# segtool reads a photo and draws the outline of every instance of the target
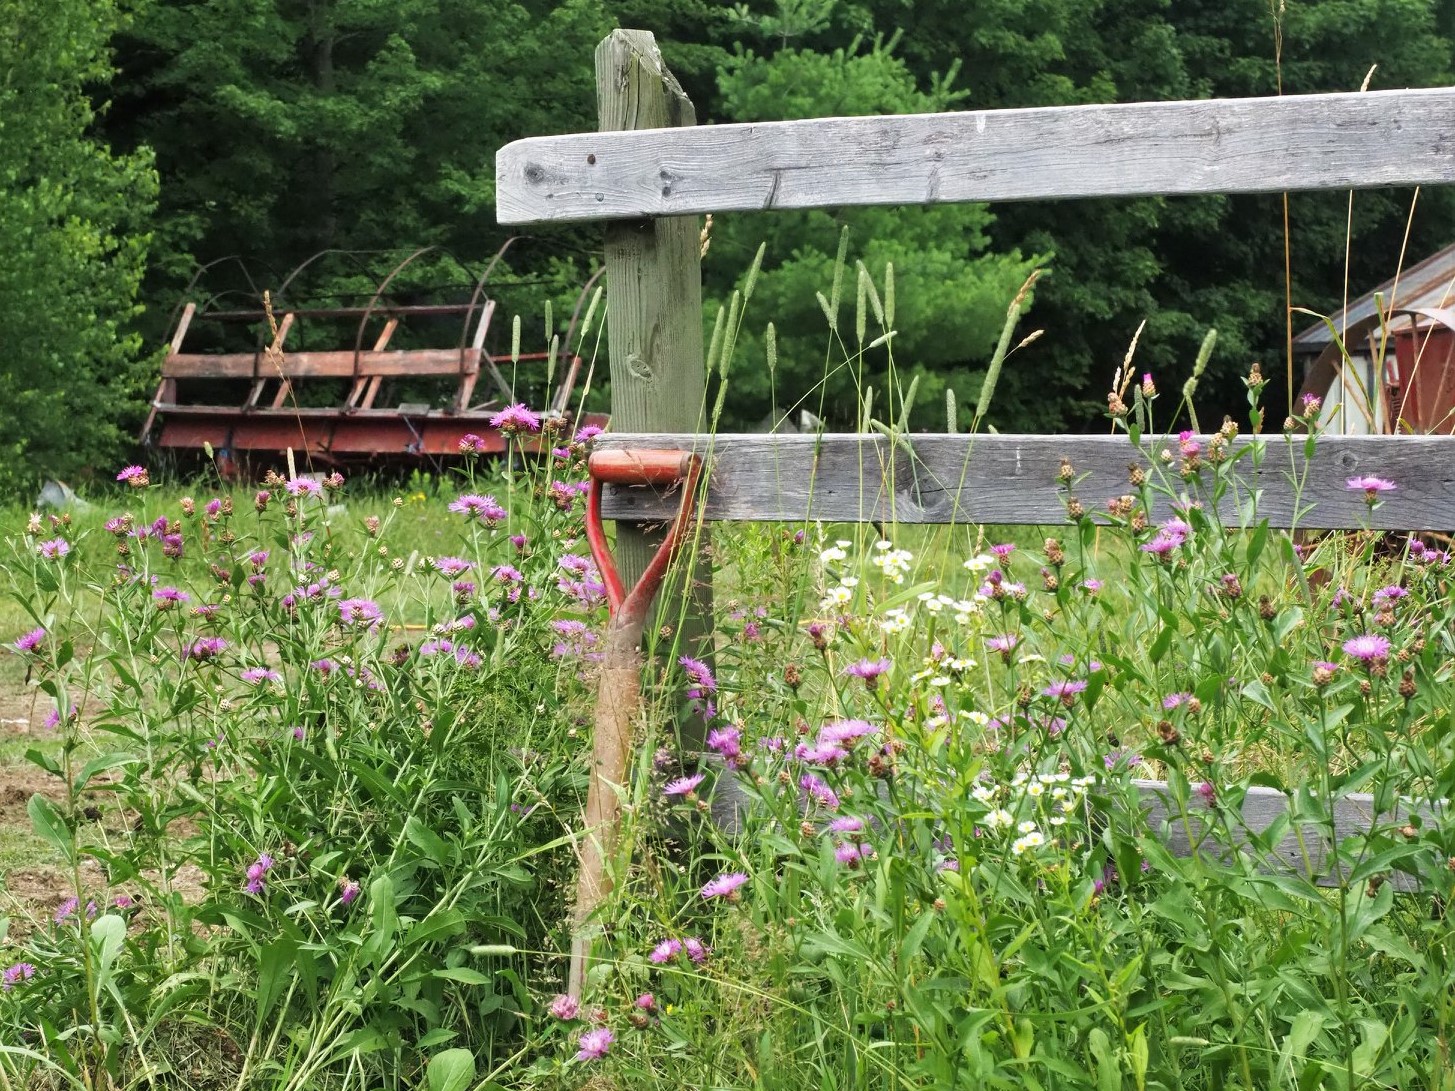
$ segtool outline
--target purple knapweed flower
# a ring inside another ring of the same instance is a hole
[[[840,804],[839,798],[829,785],[819,777],[811,773],[802,775],[798,784],[808,797],[827,809],[832,810],[837,810]]]
[[[503,564],[492,567],[491,572],[492,578],[501,583],[508,584],[517,584],[522,582],[524,577],[520,570],[511,565]]]
[[[70,551],[70,544],[64,539],[60,537],[39,543],[36,550],[40,556],[47,560],[58,560],[64,558]]]
[[[566,994],[559,994],[553,998],[547,1010],[553,1017],[562,1021],[570,1021],[576,1019],[580,1013],[580,1003],[577,998]]]
[[[473,433],[466,433],[459,438],[458,449],[462,454],[484,454],[488,449],[486,442],[482,437]]]
[[[1397,585],[1390,585],[1375,591],[1372,597],[1375,603],[1381,603],[1399,600],[1407,597],[1410,593],[1407,588]]]
[[[1397,486],[1391,481],[1372,475],[1362,475],[1347,479],[1346,486],[1350,491],[1360,491],[1364,493],[1366,503],[1371,507],[1379,502],[1383,493],[1396,490]]]
[[[741,730],[732,724],[724,727],[713,729],[707,734],[706,743],[708,748],[718,753],[730,765],[734,765],[741,760]]]
[[[656,1006],[656,1000],[654,994],[647,992],[638,996],[633,1003],[633,1007],[638,1010],[649,1012],[654,1010]]]
[[[705,774],[699,773],[677,778],[666,783],[661,791],[664,796],[690,798],[705,779]]]
[[[157,608],[164,610],[190,602],[190,596],[185,592],[170,586],[156,588],[152,593],[152,598]]]
[[[215,657],[225,650],[228,644],[222,637],[201,637],[193,642],[185,650],[182,658],[199,661],[204,661]]]
[[[448,505],[448,511],[478,519],[492,525],[506,518],[507,512],[492,496],[477,494],[464,494]]]
[[[682,949],[693,963],[699,965],[706,962],[711,950],[696,937],[688,937],[682,941]]]
[[[63,901],[54,912],[53,919],[55,923],[61,924],[76,916],[79,908],[79,897],[72,896]]]
[[[462,558],[450,556],[435,557],[431,563],[434,569],[449,578],[454,578],[474,568],[474,563]]]
[[[284,487],[289,494],[295,497],[306,495],[316,497],[321,496],[324,488],[320,482],[311,478],[301,477],[295,477],[287,481]]]
[[[597,1027],[582,1032],[578,1039],[578,1051],[575,1058],[579,1061],[587,1062],[604,1058],[608,1054],[614,1039],[614,1033],[607,1027]]]
[[[1367,664],[1384,661],[1388,658],[1391,648],[1391,644],[1388,638],[1377,634],[1366,634],[1353,637],[1343,643],[1342,647],[1345,654]]]
[[[360,598],[344,599],[338,603],[340,618],[344,624],[367,626],[372,629],[377,628],[383,621],[383,611],[377,603],[371,600]]]
[[[865,827],[864,819],[854,816],[839,816],[830,821],[827,827],[828,831],[841,834],[862,832]]]
[[[838,843],[835,847],[834,853],[836,861],[840,864],[852,868],[857,867],[866,859],[873,855],[873,850],[871,846],[858,842],[849,841]]]
[[[257,686],[272,682],[282,682],[282,675],[276,671],[262,667],[254,667],[243,671],[240,676],[241,680],[246,683]]]
[[[738,890],[750,880],[745,872],[726,872],[711,880],[702,887],[700,893],[702,898],[706,900],[718,898],[724,898],[735,901],[739,898]]]
[[[1168,695],[1163,698],[1162,703],[1164,710],[1171,711],[1188,703],[1192,698],[1191,693],[1181,692],[1177,692]]]
[[[259,895],[264,889],[268,872],[274,867],[274,859],[268,853],[262,853],[257,858],[246,870],[246,882],[243,888],[247,894]]]
[[[1211,782],[1204,781],[1196,784],[1194,789],[1204,806],[1209,808],[1213,807],[1216,801],[1216,790],[1214,786]]]
[[[1088,685],[1087,681],[1074,679],[1053,682],[1041,691],[1044,696],[1053,697],[1060,700],[1063,704],[1070,705],[1074,702],[1074,697],[1084,691]]]
[[[595,425],[585,425],[576,432],[574,438],[574,443],[583,444],[589,443],[602,433],[603,429]]]
[[[21,635],[14,643],[15,650],[22,653],[34,652],[45,639],[47,632],[44,627],[39,627]]]
[[[533,434],[541,429],[541,419],[539,415],[531,411],[522,403],[514,403],[490,417],[490,426],[508,435],[521,432]]]
[[[358,882],[344,875],[340,880],[340,901],[342,905],[347,906],[357,899],[361,891],[361,887]]]
[[[117,482],[123,482],[134,488],[143,488],[149,485],[149,473],[145,467],[138,465],[129,465],[122,469],[116,476]]]
[[[850,745],[854,742],[876,732],[878,728],[864,720],[850,719],[833,722],[823,727],[818,736],[820,742],[835,746]]]
[[[890,670],[892,666],[891,660],[882,657],[877,659],[864,658],[845,667],[843,673],[848,676],[859,678],[872,687],[878,678]]]
[[[17,962],[0,973],[0,990],[9,991],[16,985],[30,980],[36,972],[36,968],[33,964],[26,962]]]
[[[669,938],[660,942],[648,955],[648,960],[655,964],[665,964],[684,950],[682,941],[674,938]]]

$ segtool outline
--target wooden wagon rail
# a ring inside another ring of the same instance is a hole
[[[1089,512],[1104,511],[1106,499],[1132,493],[1128,464],[1161,469],[1158,439],[1137,450],[1123,436],[941,435],[710,436],[699,434],[704,389],[696,215],[718,212],[1151,195],[1227,194],[1455,183],[1455,87],[1229,100],[1099,105],[694,127],[693,109],[664,65],[650,33],[618,30],[597,49],[601,132],[530,138],[504,147],[497,158],[497,209],[502,224],[605,220],[613,411],[619,433],[601,439],[609,448],[692,449],[706,458],[704,517],[709,520],[864,521],[927,523],[1057,524],[1067,521],[1067,486],[1057,479],[1063,458],[1072,466],[1071,490]],[[1455,437],[1321,437],[1306,458],[1304,438],[1268,437],[1256,470],[1244,440],[1234,445],[1240,485],[1215,516],[1231,526],[1262,518],[1279,527],[1403,530],[1455,528]],[[1395,803],[1380,814],[1371,796],[1341,793],[1328,812],[1301,786],[1288,793],[1254,787],[1242,798],[1240,839],[1263,871],[1301,874],[1331,884],[1351,881],[1331,863],[1333,843],[1443,810],[1445,803]],[[678,498],[649,489],[612,487],[602,507],[633,543],[645,537],[641,527],[672,516]],[[1201,851],[1204,815],[1170,813],[1167,784],[1140,782],[1142,804],[1174,853]],[[1369,473],[1399,486],[1373,510],[1348,480]],[[718,802],[720,820],[732,824],[738,801],[725,797]],[[1172,479],[1196,500],[1198,485]]]

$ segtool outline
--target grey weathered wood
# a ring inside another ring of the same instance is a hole
[[[1348,880],[1359,859],[1346,857],[1342,870],[1330,852],[1333,845],[1375,830],[1398,831],[1416,815],[1424,822],[1445,811],[1447,803],[1398,803],[1393,811],[1378,813],[1372,794],[1350,792],[1333,800],[1333,837],[1326,822],[1316,820],[1285,793],[1261,785],[1248,788],[1237,810],[1207,808],[1197,798],[1185,811],[1178,808],[1166,781],[1136,780],[1140,808],[1146,817],[1147,827],[1175,856],[1187,857],[1197,853],[1218,864],[1231,863],[1229,845],[1250,857],[1260,874],[1301,876],[1323,887],[1337,887]],[[753,805],[735,776],[709,755],[706,763],[718,768],[710,803],[714,823],[733,835],[742,832]],[[1288,827],[1276,844],[1265,848],[1254,841],[1284,816],[1290,817]],[[1394,872],[1384,876],[1395,889],[1408,892],[1419,889],[1415,878],[1405,873]]]
[[[357,376],[410,376],[451,375],[478,370],[481,352],[478,348],[463,349],[360,351],[342,350],[286,353],[283,358],[282,376],[288,378],[351,378]],[[278,371],[257,353],[232,353],[228,354],[171,354],[163,362],[162,375],[167,378],[190,378],[249,379],[259,376],[268,379],[280,377]]]
[[[693,433],[702,428],[706,385],[702,320],[699,223],[695,215],[608,224],[604,255],[613,426],[623,430]],[[617,29],[599,44],[595,57],[600,128],[606,130],[693,126],[696,120],[692,104],[665,65],[651,33]],[[678,625],[682,651],[702,655],[710,641],[712,610],[710,566],[697,556],[685,599],[673,590],[682,586],[671,579],[658,609],[664,624]],[[628,588],[636,582],[663,537],[659,528],[622,525],[617,528],[616,551],[618,568]]]
[[[686,130],[534,137],[508,144],[497,155],[497,215],[502,224],[864,205],[1337,189],[1455,182],[1455,87],[1247,99],[1074,106],[722,125]]]
[[[705,515],[708,520],[945,523],[1049,525],[1066,523],[1066,489],[1056,480],[1063,458],[1069,461],[1077,478],[1070,490],[1093,517],[1105,519],[1107,499],[1137,492],[1129,482],[1129,464],[1136,463],[1151,474],[1154,462],[1169,481],[1196,500],[1205,493],[1161,462],[1158,451],[1178,452],[1176,439],[1148,441],[1139,455],[1125,436],[1041,435],[913,435],[898,447],[876,434],[670,436],[610,434],[599,439],[600,446],[697,450],[709,460]],[[1258,493],[1257,515],[1276,527],[1411,530],[1455,528],[1455,436],[1371,436],[1318,438],[1312,460],[1304,460],[1304,435],[1288,440],[1278,434],[1265,438],[1262,464],[1256,473],[1248,451],[1236,463],[1237,486],[1217,514],[1234,526],[1243,518],[1237,508]],[[676,510],[676,496],[646,488],[610,488],[602,506],[607,517],[629,520],[666,519]],[[1374,474],[1397,484],[1380,506],[1370,512],[1363,493],[1346,487],[1349,477]],[[1160,496],[1151,514],[1159,520],[1175,514]],[[1249,441],[1239,439],[1230,450],[1240,452]],[[1301,495],[1295,492],[1294,477],[1301,478]]]

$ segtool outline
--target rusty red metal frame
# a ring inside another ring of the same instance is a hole
[[[363,267],[365,254],[322,250],[284,276],[269,308],[256,305],[262,298],[245,267],[242,274],[255,291],[249,308],[217,308],[218,295],[179,306],[163,373],[142,432],[142,441],[163,447],[197,449],[209,444],[216,451],[280,451],[289,448],[327,463],[376,455],[443,456],[458,454],[461,436],[474,432],[484,453],[505,451],[507,441],[489,424],[500,403],[473,404],[476,381],[482,369],[493,378],[498,398],[514,399],[513,390],[483,346],[496,303],[485,295],[488,282],[517,237],[510,238],[498,249],[474,284],[467,303],[395,305],[388,300],[388,288],[415,261],[439,248],[425,246],[408,254],[388,271],[364,306],[292,307],[288,294],[303,272],[325,256],[340,256]],[[272,316],[278,326],[262,325],[253,353],[184,354],[183,343],[196,322],[263,323]],[[396,408],[374,408],[384,378],[452,377],[457,387],[449,408],[402,405]],[[388,350],[387,346],[400,321],[411,316],[461,316],[461,333],[455,348]],[[359,321],[351,351],[285,352],[289,331],[308,319],[355,319]],[[248,379],[251,386],[239,405],[191,404],[178,398],[178,381]],[[298,407],[294,385],[313,377],[348,380],[343,406]],[[563,412],[580,368],[579,357],[568,355],[560,389],[552,400],[552,411]],[[364,337],[375,316],[388,320],[372,347],[366,347]],[[517,354],[514,361],[534,365],[548,359],[549,352]],[[193,295],[207,269],[238,259],[228,258],[199,270],[188,290]],[[595,280],[594,276],[583,290],[572,319],[573,327]],[[605,426],[605,416],[591,413],[574,423]],[[264,386],[276,380],[276,396],[263,400]],[[268,359],[284,361],[281,368],[263,366]]]

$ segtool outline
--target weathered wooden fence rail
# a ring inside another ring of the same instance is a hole
[[[1053,525],[1067,523],[1066,499],[1073,494],[1095,519],[1109,498],[1137,492],[1129,483],[1129,468],[1135,464],[1151,478],[1159,472],[1193,500],[1203,495],[1198,479],[1183,482],[1159,456],[1163,449],[1176,457],[1177,439],[1146,440],[1140,455],[1125,436],[913,434],[896,443],[881,434],[808,435],[721,434],[714,436],[659,434],[606,434],[598,441],[604,448],[691,449],[709,460],[711,468],[703,510],[708,520],[878,522],[933,524]],[[1305,435],[1273,435],[1260,440],[1238,439],[1229,445],[1237,486],[1218,511],[1225,524],[1249,520],[1256,491],[1256,517],[1281,528],[1413,530],[1455,528],[1455,440],[1445,436],[1320,437],[1310,458],[1304,458]],[[606,487],[603,514],[619,520],[663,520],[676,512],[676,497],[649,488]],[[1398,483],[1372,511],[1350,478],[1375,475]],[[1169,499],[1158,495],[1151,514],[1162,519],[1172,515]],[[1064,459],[1076,475],[1069,489],[1057,479]],[[1262,443],[1262,459],[1255,472],[1247,446]],[[1214,469],[1207,465],[1200,480],[1209,482]]]
[[[1128,465],[1160,463],[1155,439],[1139,455],[1122,436],[912,435],[896,443],[875,435],[763,436],[693,434],[702,406],[680,400],[704,375],[700,340],[680,336],[683,309],[668,302],[700,299],[697,261],[685,253],[701,213],[1109,196],[1223,194],[1455,183],[1455,88],[1251,99],[1086,106],[686,127],[694,122],[648,33],[618,30],[597,50],[603,129],[624,130],[525,139],[502,148],[497,158],[497,209],[502,224],[609,220],[607,260],[613,387],[631,431],[603,437],[602,444],[617,448],[695,450],[707,460],[705,519],[933,523],[1053,524],[1066,522],[1066,488],[1057,478],[1063,458],[1074,470],[1073,492],[1090,513],[1129,491]],[[1241,490],[1216,515],[1234,526],[1250,517],[1245,504],[1256,492],[1258,516],[1279,527],[1407,530],[1455,527],[1455,437],[1322,437],[1306,459],[1301,438],[1268,436],[1260,469],[1240,461]],[[1325,883],[1347,881],[1330,849],[1345,837],[1443,810],[1445,803],[1397,804],[1380,814],[1369,795],[1344,794],[1332,802],[1333,821],[1310,822],[1308,793],[1253,788],[1243,797],[1241,835],[1264,870],[1299,873]],[[1142,802],[1173,852],[1200,851],[1205,814],[1169,814],[1167,785],[1140,781]],[[629,525],[670,519],[679,499],[647,488],[610,488],[602,510]],[[1368,474],[1394,480],[1399,487],[1372,510],[1348,479]],[[1258,843],[1265,831],[1286,817],[1276,845]],[[652,99],[643,83],[654,78],[671,109]],[[722,799],[723,819],[730,821],[734,801]],[[674,359],[669,346],[691,346]]]

